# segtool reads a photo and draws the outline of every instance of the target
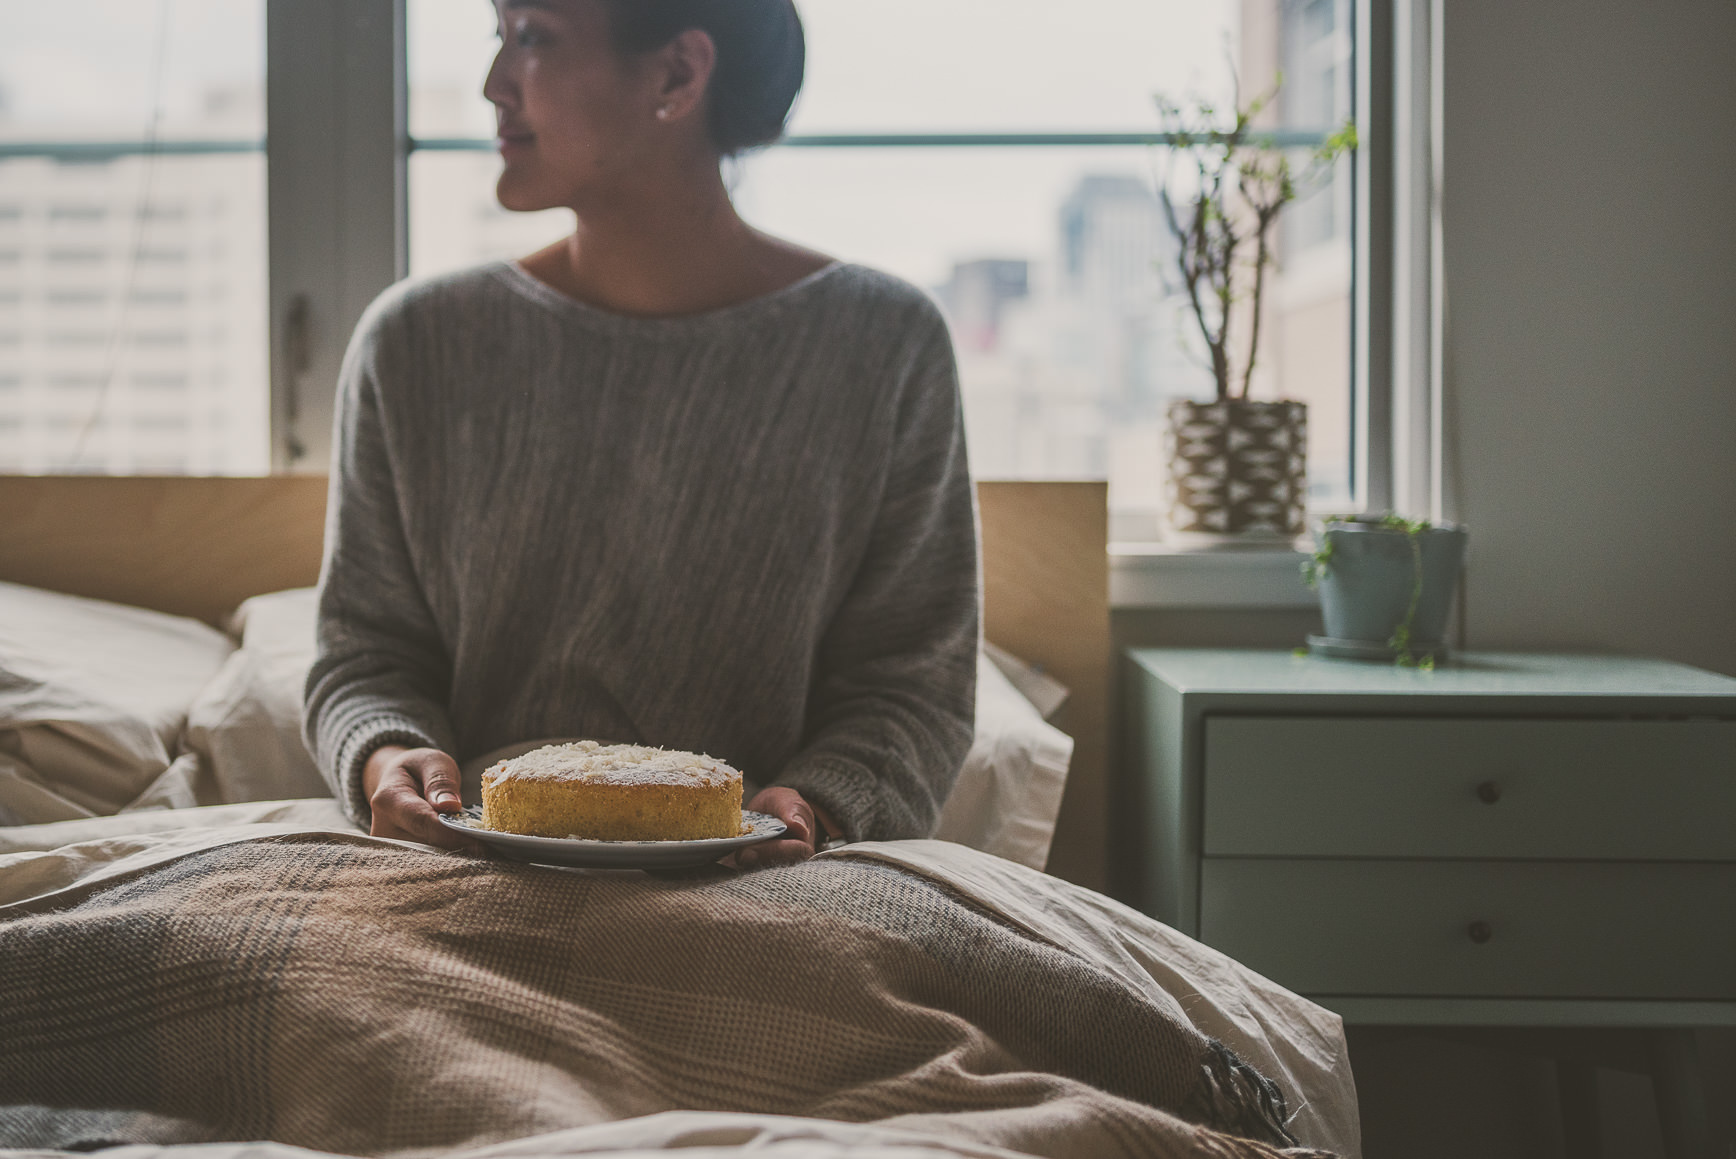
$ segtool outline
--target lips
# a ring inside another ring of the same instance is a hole
[[[510,151],[520,151],[531,146],[535,139],[535,134],[521,130],[509,130],[504,128],[497,133],[496,142],[497,149],[504,153]]]

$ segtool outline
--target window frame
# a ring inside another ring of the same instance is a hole
[[[410,151],[488,148],[490,143],[447,138],[412,141],[407,130],[406,0],[267,0],[267,87],[272,459],[276,471],[317,472],[326,468],[338,370],[351,332],[370,300],[407,273],[407,170]],[[1440,291],[1440,0],[1351,0],[1355,64],[1352,101],[1360,136],[1352,167],[1352,490],[1356,507],[1439,517],[1443,510],[1441,344],[1445,318]],[[1289,567],[1299,552],[1247,552],[1203,570],[1195,553],[1111,544],[1113,603],[1133,607],[1303,607],[1314,601]],[[1043,133],[819,134],[792,136],[775,148],[821,148],[1130,145],[1162,144],[1162,133]],[[1241,578],[1223,583],[1226,568]]]
[[[271,462],[278,473],[319,473],[328,469],[338,376],[350,336],[370,301],[407,273],[406,153],[406,0],[266,0],[267,164]]]
[[[1356,508],[1442,520],[1454,511],[1453,480],[1447,473],[1450,405],[1442,357],[1447,320],[1443,272],[1441,182],[1443,170],[1442,93],[1444,0],[1354,0],[1355,65],[1353,101],[1359,144],[1353,156],[1352,489]],[[1302,551],[1239,552],[1229,561],[1177,549],[1111,544],[1111,606],[1118,608],[1211,609],[1312,609],[1318,598],[1301,582]]]
[[[276,472],[319,472],[326,468],[338,373],[350,334],[369,301],[408,272],[407,165],[411,150],[487,149],[489,142],[458,139],[411,140],[407,128],[407,0],[266,0],[267,141],[158,142],[150,148],[166,155],[265,151],[267,160],[271,463]],[[1445,428],[1440,354],[1445,323],[1440,254],[1440,100],[1442,0],[1351,0],[1355,59],[1352,100],[1360,137],[1352,168],[1352,490],[1356,507],[1438,517],[1449,506],[1442,445]],[[1162,133],[907,133],[792,136],[776,147],[819,148],[1144,145],[1163,144]],[[0,144],[0,156],[44,155],[89,160],[139,152],[136,143]],[[1112,554],[1143,562],[1174,552],[1112,549]],[[1281,144],[1311,144],[1310,134],[1278,133]]]

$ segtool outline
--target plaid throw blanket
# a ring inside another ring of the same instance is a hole
[[[746,1111],[905,1126],[945,1138],[1049,1156],[1270,1156],[1286,1146],[1283,1094],[1236,1057],[1096,966],[959,899],[935,881],[880,862],[834,857],[787,869],[654,878],[634,873],[572,873],[447,856],[326,835],[297,835],[222,846],[8,915],[0,927],[0,1146],[88,1148],[105,1143],[269,1139],[345,1154],[426,1153],[677,1109]]]

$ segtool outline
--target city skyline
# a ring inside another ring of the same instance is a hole
[[[1154,211],[1154,151],[1142,148],[771,150],[731,163],[727,174],[743,216],[772,233],[898,274],[935,294],[955,329],[974,469],[985,477],[1109,477],[1117,510],[1151,512],[1161,503],[1161,402],[1211,389],[1200,359],[1187,353],[1192,328],[1156,272],[1174,248]],[[137,157],[77,167],[24,159],[0,162],[0,470],[256,471],[268,468],[263,154],[217,158]],[[409,159],[409,273],[415,277],[528,252],[567,232],[570,213],[508,214],[493,201],[493,154],[414,152]],[[1315,299],[1335,310],[1349,286],[1346,230],[1334,197],[1301,206],[1288,248],[1262,389],[1302,389],[1328,412],[1348,405],[1348,367],[1337,369],[1330,330],[1284,322]],[[414,132],[473,132],[488,108],[478,89],[494,39],[486,5],[463,0],[411,0],[410,116]],[[883,50],[836,0],[804,0],[815,68],[793,129],[868,128],[865,109],[880,110],[882,129],[919,114],[935,129],[935,85],[910,85],[903,101],[878,98],[837,59],[853,35],[864,61]],[[217,68],[202,90],[181,82],[158,124],[184,136],[241,139],[263,126],[263,67],[251,79]],[[40,85],[12,81],[0,48],[0,131],[17,140],[42,135],[44,124],[20,125],[12,113],[42,105],[10,98]],[[1298,87],[1297,107],[1327,112],[1338,82],[1336,58]],[[49,253],[80,228],[73,213],[85,212],[89,259],[80,282]],[[987,329],[961,296],[961,280],[997,267],[1008,281],[988,291]],[[1135,108],[1127,83],[1086,92],[1108,127]],[[103,124],[89,108],[76,136],[121,139],[150,127],[121,117]],[[981,92],[957,104],[956,125],[1006,112]],[[165,60],[204,58],[173,28],[163,39]],[[1334,29],[1312,0],[1316,55]],[[147,272],[157,300],[143,303],[133,288]],[[937,5],[955,23],[969,14],[967,2]],[[445,36],[443,67],[428,66],[429,46]],[[1342,489],[1328,470],[1317,472],[1318,492]],[[442,34],[435,19],[443,10],[460,18]],[[1348,313],[1335,327],[1347,349]],[[105,329],[110,341],[99,350],[90,336]],[[82,303],[79,326],[62,325]]]

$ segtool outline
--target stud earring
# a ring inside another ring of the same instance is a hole
[[[659,120],[668,120],[672,114],[672,106],[665,105],[656,109],[656,115]]]

